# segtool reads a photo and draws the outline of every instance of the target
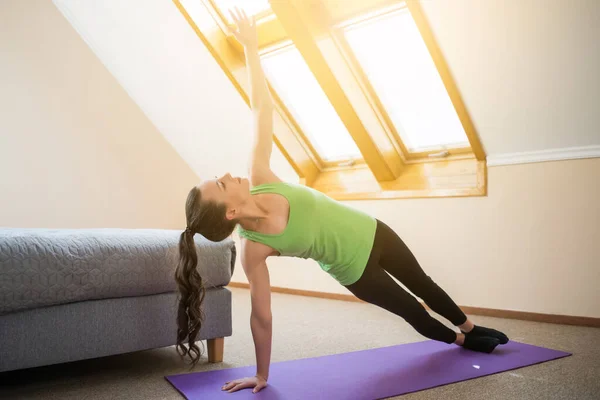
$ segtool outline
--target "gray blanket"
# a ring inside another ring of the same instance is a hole
[[[176,291],[177,287],[173,277],[179,255],[178,246],[180,231],[143,229],[30,229],[0,228],[0,315],[33,308],[96,299],[150,295]],[[198,269],[206,287],[224,286],[229,283],[232,274],[236,256],[234,242],[230,239],[217,243],[211,242],[197,234],[195,240],[198,257]]]

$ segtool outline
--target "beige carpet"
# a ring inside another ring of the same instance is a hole
[[[571,357],[507,372],[397,397],[407,400],[428,399],[484,399],[488,400],[525,399],[600,399],[600,329],[557,325],[473,316],[475,323],[504,330],[513,340],[575,353]],[[165,379],[164,375],[188,372],[188,367],[182,364],[173,347],[159,349],[0,374],[0,399],[54,399],[59,400],[106,399],[184,399]],[[273,294],[274,332],[272,362],[353,351],[425,340],[401,319],[373,305],[279,294]],[[249,293],[246,289],[233,289],[234,336],[225,339],[225,361],[221,364],[206,364],[206,356],[197,367],[196,371],[253,365],[255,360],[249,321],[250,310]]]

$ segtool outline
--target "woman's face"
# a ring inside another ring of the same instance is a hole
[[[206,181],[197,187],[202,191],[202,199],[208,201],[213,201],[217,203],[224,203],[227,208],[227,218],[231,219],[235,218],[240,209],[250,196],[249,183],[248,179],[242,178],[234,178],[228,173],[221,177]]]

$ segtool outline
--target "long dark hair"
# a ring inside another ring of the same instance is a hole
[[[201,192],[196,186],[189,191],[185,206],[185,211],[187,223],[187,229],[180,235],[179,248],[179,261],[175,273],[175,277],[180,295],[177,317],[177,342],[176,349],[182,359],[189,355],[194,367],[200,359],[202,353],[195,343],[204,318],[204,313],[201,307],[205,296],[205,291],[202,278],[197,270],[198,259],[194,240],[194,236],[197,232],[207,239],[216,242],[222,241],[231,235],[237,224],[237,220],[227,220],[225,216],[226,212],[226,205],[202,200]],[[183,344],[187,338],[189,349]]]

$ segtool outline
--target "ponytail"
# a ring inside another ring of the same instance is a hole
[[[195,367],[203,353],[195,343],[204,319],[204,314],[201,307],[205,296],[205,289],[203,285],[203,280],[197,269],[198,259],[194,238],[195,233],[199,233],[205,238],[214,242],[219,242],[230,236],[237,224],[237,220],[226,220],[226,205],[208,201],[201,201],[201,191],[195,186],[189,193],[186,202],[185,210],[188,227],[181,233],[179,243],[179,259],[175,274],[175,279],[181,296],[178,304],[177,321],[177,342],[176,349],[183,360],[188,354]],[[188,347],[184,343],[187,339]]]
[[[180,259],[175,272],[175,279],[177,283],[181,297],[179,301],[177,317],[177,341],[176,350],[183,360],[186,355],[189,355],[194,367],[195,367],[203,353],[195,343],[204,319],[204,313],[201,307],[205,296],[205,291],[202,278],[196,269],[198,260],[193,232],[188,229],[180,235],[179,248]],[[188,349],[183,343],[188,340]]]

